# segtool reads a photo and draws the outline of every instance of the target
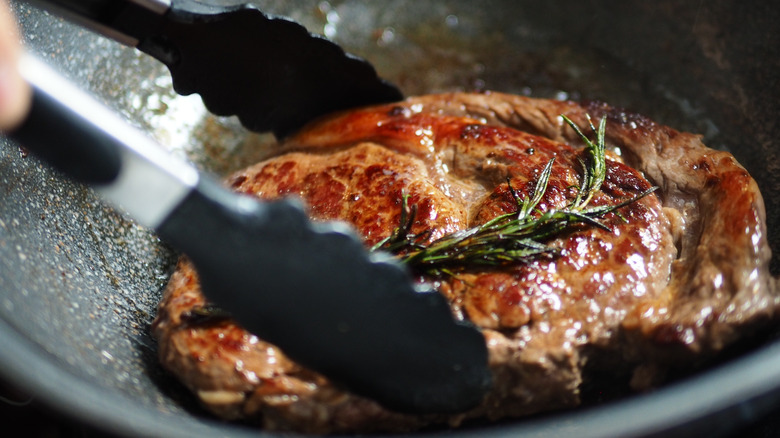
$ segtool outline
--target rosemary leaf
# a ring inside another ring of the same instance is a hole
[[[536,209],[546,193],[555,158],[549,161],[540,172],[531,195],[526,198],[516,191],[507,179],[508,188],[517,206],[516,211],[498,216],[481,225],[449,234],[430,242],[426,242],[431,232],[411,233],[417,211],[416,206],[409,206],[409,196],[403,193],[399,224],[389,236],[375,245],[372,250],[390,251],[414,271],[423,274],[452,276],[470,267],[479,266],[502,266],[533,261],[542,256],[558,256],[558,250],[545,243],[577,227],[588,226],[610,231],[609,227],[598,220],[608,213],[617,213],[622,220],[627,220],[616,211],[648,195],[658,188],[653,187],[633,197],[615,204],[589,207],[590,202],[599,191],[606,178],[606,119],[602,118],[597,129],[588,115],[589,127],[596,137],[594,142],[573,122],[563,114],[562,119],[572,127],[585,143],[584,157],[580,161],[582,176],[574,200],[563,209],[554,209],[543,212]]]

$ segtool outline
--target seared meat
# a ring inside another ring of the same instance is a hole
[[[454,315],[480,325],[486,338],[496,385],[479,408],[455,416],[411,415],[390,412],[377,403],[345,391],[285,358],[283,353],[224,318],[206,323],[192,318],[192,312],[206,305],[192,268],[184,258],[167,287],[154,328],[160,347],[161,361],[216,414],[229,419],[248,418],[268,428],[320,433],[411,430],[430,424],[458,424],[465,419],[511,417],[578,405],[587,363],[604,363],[633,375],[632,383],[638,390],[661,381],[662,370],[704,360],[773,318],[780,303],[767,267],[770,255],[765,236],[763,201],[754,181],[730,154],[705,148],[698,137],[655,124],[646,118],[598,104],[551,101],[491,93],[435,95],[339,114],[314,123],[284,143],[280,154],[231,176],[228,181],[236,190],[266,199],[297,195],[307,202],[312,219],[351,222],[369,246],[388,236],[399,223],[403,192],[418,209],[413,231],[431,230],[430,239],[479,224],[517,208],[512,189],[525,196],[532,192],[543,167],[555,156],[548,188],[539,208],[562,208],[574,198],[581,179],[581,139],[560,118],[561,113],[586,127],[586,113],[597,119],[607,116],[607,179],[592,203],[599,205],[619,203],[657,184],[660,190],[602,218],[610,231],[582,226],[550,242],[561,254],[503,268],[471,268],[454,276],[426,278],[450,299]]]

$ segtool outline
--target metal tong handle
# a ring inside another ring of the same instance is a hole
[[[171,0],[25,0],[29,3],[58,15],[130,47],[137,47],[144,36],[139,30],[144,28],[149,29],[158,25],[161,17],[171,8]]]

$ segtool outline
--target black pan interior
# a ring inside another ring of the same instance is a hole
[[[780,7],[767,3],[661,1],[549,2],[519,1],[459,1],[419,2],[397,0],[379,3],[354,1],[256,1],[263,11],[289,16],[373,62],[382,76],[400,85],[406,95],[443,91],[489,89],[540,97],[602,100],[635,111],[678,129],[701,133],[709,146],[731,151],[759,182],[766,199],[771,247],[780,254],[778,152],[780,101],[780,33],[775,28],[780,16]],[[130,436],[212,436],[253,434],[250,429],[218,423],[199,409],[186,392],[157,366],[155,341],[149,336],[149,325],[176,255],[153,235],[102,203],[90,190],[61,178],[14,144],[0,138],[0,338],[5,346],[0,355],[0,373],[56,408],[118,434]],[[205,171],[219,175],[255,161],[271,148],[271,136],[245,133],[234,119],[207,116],[197,97],[176,97],[164,67],[144,55],[17,2],[13,7],[21,22],[28,49],[156,139],[174,154],[192,161]],[[683,381],[657,393],[570,414],[481,426],[480,433],[501,436],[624,436],[708,430],[723,433],[758,414],[774,402],[780,385],[777,345],[768,340],[719,368]],[[737,406],[741,413],[728,418],[712,415]],[[454,435],[474,433],[470,431],[434,432]],[[780,272],[777,256],[772,271]]]

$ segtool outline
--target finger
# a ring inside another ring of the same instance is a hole
[[[22,51],[18,29],[14,18],[6,1],[0,0],[0,131],[11,131],[21,123],[29,108],[31,92],[29,86],[20,75],[17,67]]]

